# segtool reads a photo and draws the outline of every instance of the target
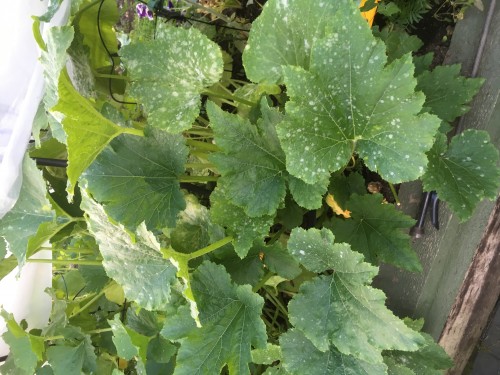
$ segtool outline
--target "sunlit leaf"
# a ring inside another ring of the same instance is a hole
[[[385,46],[382,41],[375,39],[353,4],[345,6],[335,15],[331,33],[312,46],[310,71],[294,66],[284,66],[285,83],[290,100],[286,105],[286,118],[278,126],[277,131],[286,155],[287,170],[293,175],[311,184],[321,181],[333,172],[343,168],[355,153],[363,159],[368,168],[377,172],[386,180],[394,183],[416,179],[423,174],[427,161],[425,153],[431,148],[434,135],[439,125],[438,117],[427,114],[420,114],[425,97],[415,91],[416,81],[413,77],[413,66],[411,56],[407,55],[386,66]]]
[[[84,190],[82,194],[82,209],[86,211],[89,228],[99,245],[99,249],[103,257],[103,265],[107,274],[123,287],[127,299],[136,301],[138,305],[147,309],[162,309],[167,305],[170,298],[171,285],[176,281],[177,268],[168,260],[164,259],[160,250],[160,245],[152,233],[147,231],[143,224],[139,226],[134,241],[122,225],[111,223],[108,218],[102,206],[94,202]]]
[[[152,126],[176,133],[189,128],[199,113],[201,103],[200,94],[204,89],[219,81],[223,70],[223,64],[221,52],[218,46],[203,35],[195,28],[184,29],[171,27],[167,29],[155,39],[145,42],[133,43],[120,49],[120,54],[127,68],[131,81],[130,94],[142,102],[148,116],[148,123]]]

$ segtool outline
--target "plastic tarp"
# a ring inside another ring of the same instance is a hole
[[[5,5],[0,13],[0,44],[2,48],[2,54],[0,58],[0,220],[14,205],[18,197],[22,182],[22,163],[30,137],[33,120],[43,95],[44,84],[42,68],[38,61],[40,53],[32,33],[33,15],[42,15],[47,10],[47,0],[24,0],[14,1],[0,0]],[[0,304],[6,310],[14,314],[16,320],[26,319],[30,328],[41,327],[47,323],[51,305],[51,297],[44,293],[44,289],[51,286],[52,272],[51,264],[27,264],[18,278],[16,269],[0,281]],[[65,24],[68,17],[70,0],[65,0],[49,26]],[[0,338],[0,357],[8,353],[8,347]],[[51,258],[50,250],[37,253],[37,258]],[[0,319],[0,334],[5,331],[4,319]]]

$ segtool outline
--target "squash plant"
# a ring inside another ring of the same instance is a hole
[[[231,65],[231,56],[214,42],[226,29],[188,23],[158,23],[156,29],[140,24],[118,44],[113,27],[118,15],[114,0],[74,1],[69,25],[50,29],[41,44],[47,91],[33,131],[37,146],[28,155],[68,159],[67,170],[45,167],[41,173],[27,155],[24,166],[24,182],[18,204],[0,222],[0,233],[12,255],[0,262],[1,275],[36,258],[36,252],[51,242],[55,270],[53,286],[48,292],[53,298],[52,315],[45,329],[30,329],[2,310],[10,330],[2,336],[12,349],[1,373],[30,374],[312,374],[437,374],[452,365],[443,350],[421,331],[423,321],[397,318],[385,305],[385,294],[370,285],[381,262],[417,272],[422,268],[406,233],[415,221],[401,213],[380,194],[367,192],[366,186],[375,173],[388,186],[421,178],[425,189],[435,191],[463,221],[467,219],[480,199],[495,197],[499,184],[498,153],[484,131],[468,130],[447,140],[451,122],[465,111],[483,80],[460,78],[458,65],[429,69],[430,56],[411,57],[415,43],[405,43],[410,36],[371,31],[353,1],[268,0],[256,21],[230,33],[244,38],[243,65],[247,80],[234,79],[224,70]],[[57,0],[42,20],[49,19],[58,4]]]

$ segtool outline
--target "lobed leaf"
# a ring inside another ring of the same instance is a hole
[[[326,31],[331,24],[336,10],[348,0],[330,1],[286,0],[269,0],[265,5],[260,16],[253,22],[248,42],[243,54],[243,62],[247,77],[253,82],[270,84],[275,83],[282,83],[283,79],[282,67],[289,65],[299,66],[308,69],[310,61],[311,50],[316,42],[326,35]]]
[[[396,349],[410,351],[416,351],[424,342],[420,334],[410,329],[385,307],[385,296],[383,292],[368,285],[379,269],[363,261],[363,256],[351,250],[348,244],[335,244],[333,234],[327,229],[319,230],[315,229],[305,230],[299,228],[292,231],[288,244],[288,250],[294,256],[309,270],[315,272],[333,270],[332,274],[318,276],[303,284],[288,306],[290,322],[299,330],[321,351],[327,351],[332,344],[342,353],[370,363],[382,363],[381,351],[387,349]]]
[[[138,305],[149,310],[159,310],[165,308],[170,299],[171,285],[177,281],[176,275],[177,269],[170,260],[164,259],[160,250],[160,245],[152,233],[147,231],[144,224],[139,226],[134,241],[122,225],[110,222],[102,206],[92,200],[86,191],[82,190],[82,209],[85,210],[90,231],[96,239],[103,258],[103,265],[107,274],[123,287],[126,298],[137,302]]]
[[[383,364],[368,363],[353,356],[342,354],[332,345],[325,351],[321,351],[297,329],[291,329],[280,337],[280,342],[284,359],[283,364],[285,368],[290,374],[294,375],[313,374],[318,375],[341,374],[372,375],[387,374],[387,367]]]
[[[286,196],[286,178],[285,157],[276,134],[275,126],[283,118],[278,112],[270,108],[264,98],[261,103],[261,110],[264,116],[255,127],[249,120],[223,111],[211,101],[207,106],[207,112],[211,121],[211,125],[214,130],[214,140],[223,152],[213,154],[210,158],[222,175],[217,184],[224,187],[228,199],[234,204],[243,208],[248,216],[255,217],[274,214]]]
[[[388,367],[390,374],[400,374],[405,375],[405,373],[419,375],[442,375],[443,371],[453,366],[453,362],[441,346],[439,346],[429,334],[421,333],[425,340],[425,344],[417,351],[413,352],[397,351],[392,351],[384,352],[384,361]]]
[[[183,195],[180,190],[179,176],[184,172],[188,151],[182,136],[169,134],[155,129],[146,129],[145,137],[137,137],[129,135],[123,135],[113,140],[99,155],[83,175],[88,182],[88,189],[95,199],[103,204],[105,210],[113,220],[121,223],[130,230],[134,230],[143,220],[149,229],[154,229],[166,227],[174,227],[178,213],[186,207]],[[140,206],[140,210],[135,209]]]
[[[67,134],[68,162],[67,175],[68,173],[68,181],[67,192],[72,196],[78,179],[83,172],[94,160],[97,156],[113,138],[126,131],[126,128],[122,128],[108,120],[104,117],[93,107],[91,103],[79,94],[74,88],[67,74],[62,74],[59,81],[59,102],[50,110],[62,113],[65,116],[62,122],[64,130]]]
[[[354,5],[344,5],[342,11],[337,12],[332,22],[332,32],[314,44],[311,53],[311,65],[308,71],[298,66],[284,66],[283,70],[290,100],[286,105],[287,116],[278,126],[277,132],[286,155],[287,170],[293,175],[311,184],[321,181],[333,172],[343,168],[356,152],[363,159],[368,168],[379,172],[384,179],[394,183],[416,179],[422,174],[427,163],[425,152],[431,148],[434,135],[439,125],[437,117],[426,114],[419,115],[425,98],[421,93],[415,93],[416,81],[413,77],[413,63],[409,55],[386,65],[384,42],[375,39]],[[419,134],[418,140],[414,135]]]
[[[178,354],[175,375],[218,374],[227,363],[229,374],[251,374],[248,365],[252,360],[251,353],[251,347],[261,348],[265,347],[267,339],[266,329],[260,317],[261,312],[264,302],[260,296],[252,291],[249,285],[235,286],[231,283],[230,278],[222,266],[206,261],[194,271],[192,284],[193,292],[199,308],[202,327],[193,329],[182,342]]]
[[[431,71],[425,71],[416,77],[418,82],[416,89],[421,91],[425,94],[426,98],[424,105],[424,110],[436,115],[444,121],[452,122],[456,118],[466,113],[470,108],[468,104],[477,93],[484,82],[484,78],[467,78],[460,75],[461,64],[455,64],[453,65],[437,66]]]
[[[216,188],[210,197],[211,203],[211,208],[210,212],[213,222],[226,228],[226,232],[230,235],[234,237],[234,247],[237,254],[242,258],[246,256],[254,241],[259,239],[263,239],[269,232],[270,227],[273,225],[274,217],[269,215],[258,217],[250,217],[246,215],[243,209],[231,203],[222,189]]]
[[[350,244],[352,249],[363,254],[366,260],[374,265],[378,265],[382,262],[390,264],[413,271],[421,271],[422,267],[418,258],[411,246],[410,238],[406,232],[415,222],[412,218],[405,215],[393,205],[382,203],[383,197],[379,194],[371,194],[361,195],[353,194],[347,202],[345,208],[351,212],[351,219],[334,218],[326,225],[334,234],[338,242],[345,242]]]
[[[148,122],[151,126],[176,133],[189,128],[199,113],[201,102],[199,97],[203,90],[219,81],[222,75],[223,67],[222,55],[218,46],[194,28],[185,29],[172,27],[167,29],[157,39],[127,45],[120,49],[120,54],[127,68],[131,81],[130,94],[141,101],[148,115]]]
[[[446,201],[462,221],[467,220],[472,214],[475,207],[483,198],[495,199],[500,183],[500,170],[498,166],[499,154],[497,149],[491,144],[488,133],[476,130],[467,130],[452,139],[448,148],[446,135],[440,134],[434,146],[429,152],[429,166],[423,178],[424,189],[428,191],[435,190],[441,200]]]

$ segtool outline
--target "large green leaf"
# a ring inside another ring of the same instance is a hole
[[[234,237],[234,247],[237,254],[242,258],[246,256],[254,241],[264,238],[269,232],[270,227],[273,225],[274,217],[267,215],[259,217],[250,217],[246,215],[243,209],[231,203],[222,189],[218,188],[211,194],[211,208],[210,212],[213,222],[226,228],[226,233]]]
[[[383,203],[383,197],[379,194],[372,194],[361,195],[353,194],[344,208],[351,212],[351,218],[345,219],[333,218],[326,226],[332,230],[338,242],[346,242],[350,244],[352,249],[362,253],[367,261],[375,265],[384,262],[413,271],[422,271],[420,261],[411,246],[410,237],[403,231],[409,229],[415,222],[412,218],[405,215],[393,205]]]
[[[52,346],[47,349],[47,360],[50,364],[54,372],[54,375],[81,375],[83,370],[87,372],[95,371],[95,359],[94,349],[90,341],[90,335],[85,340],[81,341],[77,346],[72,346],[62,345]],[[93,366],[88,363],[92,361],[94,362]]]
[[[139,226],[134,241],[122,225],[111,223],[108,218],[102,206],[94,202],[88,195],[87,191],[82,191],[82,209],[86,211],[89,228],[96,239],[103,258],[103,265],[108,275],[115,280],[122,286],[127,298],[136,301],[138,305],[149,310],[162,309],[169,303],[171,286],[176,280],[177,269],[170,260],[164,259],[160,250],[160,245],[152,233],[147,231],[144,224]]]
[[[424,188],[428,191],[435,190],[441,200],[446,201],[462,221],[467,220],[471,215],[476,205],[484,198],[495,199],[500,183],[500,171],[498,167],[499,152],[491,143],[487,132],[474,130],[467,130],[453,138],[448,148],[446,136],[440,134],[433,148],[429,153],[429,166],[423,178]]]
[[[84,170],[93,162],[96,157],[112,139],[122,133],[131,133],[139,134],[134,129],[126,128],[122,128],[108,120],[97,111],[88,100],[81,96],[74,88],[67,74],[62,73],[59,82],[59,102],[50,110],[62,113],[64,115],[63,126],[67,135],[68,155],[68,166],[67,170],[68,178],[68,185],[67,190],[70,196],[73,195],[75,186],[78,179]]]
[[[280,122],[282,117],[280,113],[270,108],[264,99],[260,104],[263,117],[255,127],[249,120],[223,111],[211,101],[207,106],[207,112],[210,118],[216,144],[222,149],[223,153],[214,153],[210,159],[214,163],[222,175],[217,184],[224,186],[228,199],[233,203],[244,208],[246,214],[251,217],[255,217],[274,214],[286,195],[286,177],[285,156],[279,143],[275,128],[276,124]]]
[[[340,4],[349,0],[323,1],[297,0],[271,0],[266,3],[261,14],[253,23],[248,42],[243,55],[243,60],[247,77],[254,82],[281,83],[283,78],[282,66],[294,65],[309,69],[311,49],[318,40],[325,36],[326,30],[332,23],[332,19]]]
[[[467,113],[470,107],[467,105],[478,91],[484,82],[484,78],[467,78],[460,75],[461,64],[438,66],[431,71],[426,71],[416,77],[418,82],[416,89],[423,91],[426,97],[424,105],[424,109],[438,116],[443,120],[451,122],[457,117]]]
[[[25,263],[27,255],[29,241],[31,237],[35,235],[42,224],[53,222],[55,215],[46,196],[46,190],[45,183],[40,172],[37,168],[35,163],[26,153],[23,163],[23,180],[19,198],[14,206],[0,221],[0,236],[5,240],[7,247],[16,257],[20,268]],[[0,249],[4,245],[1,239]]]
[[[47,30],[46,35],[46,41],[47,51],[41,51],[40,61],[44,69],[45,89],[45,94],[43,100],[46,110],[50,110],[58,102],[59,96],[58,91],[59,79],[61,72],[66,65],[68,57],[66,51],[70,46],[74,36],[74,29],[70,26],[64,26],[60,27],[52,27]],[[51,121],[52,135],[61,143],[66,143],[66,134],[60,128],[60,124],[56,121]]]
[[[424,341],[421,335],[410,329],[385,307],[385,296],[383,292],[368,285],[379,269],[363,261],[363,256],[351,250],[348,244],[334,244],[334,236],[328,229],[311,229],[307,231],[299,228],[292,231],[287,248],[308,270],[318,273],[333,269],[333,274],[321,275],[303,284],[288,306],[290,321],[298,329],[321,351],[329,350],[332,344],[343,354],[353,356],[369,363],[382,363],[381,351],[385,349],[396,349],[410,351],[417,350]]]
[[[109,216],[133,231],[143,220],[148,228],[152,229],[175,226],[177,214],[185,208],[185,203],[178,179],[185,169],[184,165],[187,159],[188,151],[182,136],[169,134],[153,129],[145,133],[146,137],[137,137],[129,135],[122,135],[113,140],[109,145],[96,159],[84,174],[85,178],[88,182],[88,189],[96,200],[102,203]]]
[[[383,42],[373,37],[365,21],[360,16],[353,4],[342,7],[333,20],[332,32],[312,46],[310,71],[288,65],[283,68],[290,101],[286,105],[287,116],[278,126],[277,131],[286,155],[287,171],[310,184],[321,181],[332,172],[340,169],[348,163],[354,153],[358,154],[371,170],[379,172],[384,179],[393,183],[412,180],[423,174],[427,161],[425,153],[431,148],[434,135],[439,125],[439,118],[428,114],[419,115],[425,98],[422,93],[415,93],[416,81],[413,77],[413,66],[410,54],[386,66],[385,46]]]
[[[185,29],[172,27],[167,29],[153,40],[127,45],[120,50],[120,54],[126,65],[131,81],[130,94],[142,102],[148,116],[148,122],[152,126],[176,133],[189,128],[199,113],[201,103],[199,95],[204,89],[219,81],[222,75],[223,67],[222,55],[218,46],[194,28]]]
[[[260,296],[252,291],[250,285],[235,286],[231,283],[230,278],[222,266],[209,262],[204,262],[193,274],[192,286],[194,295],[199,307],[202,327],[193,329],[182,342],[177,357],[176,375],[219,374],[222,368],[227,364],[230,374],[250,374],[248,364],[252,361],[251,354],[251,347],[261,348],[266,346],[267,335],[264,324],[260,317],[264,301]]]
[[[375,364],[366,362],[350,355],[345,355],[340,352],[332,345],[325,351],[320,351],[298,330],[292,329],[281,336],[280,341],[284,359],[284,367],[290,374],[297,375],[309,374],[322,375],[338,374],[367,375],[378,375],[387,374],[387,367],[383,364]]]

